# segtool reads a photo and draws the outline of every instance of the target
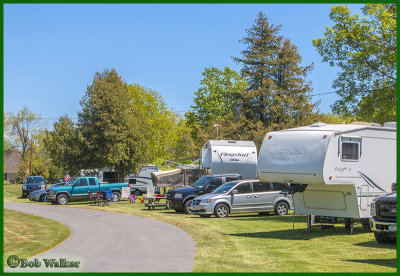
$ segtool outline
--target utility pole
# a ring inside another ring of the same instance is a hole
[[[33,155],[33,134],[31,134],[31,153],[30,168],[30,175],[34,174],[33,173],[32,159]]]

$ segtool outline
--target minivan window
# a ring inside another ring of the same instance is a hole
[[[269,192],[271,190],[270,187],[270,183],[264,182],[253,182],[253,189],[255,193],[260,192]]]
[[[234,189],[238,191],[238,194],[242,194],[251,193],[251,190],[250,183],[248,182],[240,184]]]

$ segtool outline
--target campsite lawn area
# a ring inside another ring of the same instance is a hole
[[[328,230],[314,229],[311,234],[306,233],[306,217],[302,215],[294,215],[295,225],[293,230],[293,216],[291,215],[281,217],[273,215],[265,216],[258,216],[258,214],[244,214],[232,215],[227,218],[220,219],[213,217],[204,219],[194,215],[187,215],[166,209],[149,210],[141,203],[130,204],[126,201],[105,207],[91,206],[86,202],[72,202],[66,206],[72,207],[87,208],[128,214],[160,220],[175,225],[190,234],[196,243],[196,252],[194,268],[193,272],[396,272],[396,245],[382,245],[377,243],[372,232],[364,232],[359,222],[355,224],[355,232],[352,236],[345,230],[343,221],[339,220],[334,229]],[[20,198],[21,185],[4,185],[4,201],[50,205],[50,203],[44,203],[32,202],[27,199]],[[54,204],[54,208],[60,207]]]
[[[56,221],[45,218],[23,213],[5,209],[3,217],[4,226],[3,231],[4,235],[4,244],[3,251],[4,255],[3,264],[5,267],[7,263],[7,257],[10,255],[16,255],[21,259],[31,257],[54,247],[69,237],[71,233],[70,229],[66,226]]]

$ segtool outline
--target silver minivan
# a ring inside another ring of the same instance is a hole
[[[288,214],[289,209],[293,209],[292,199],[281,193],[281,191],[287,188],[287,184],[270,182],[261,182],[258,180],[241,180],[229,182],[219,187],[211,193],[194,198],[189,207],[190,212],[201,216],[202,217],[209,217],[213,214],[217,217],[226,217],[231,213],[257,212],[263,214],[270,212],[274,212],[278,215],[284,215]]]

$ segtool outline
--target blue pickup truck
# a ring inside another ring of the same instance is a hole
[[[89,191],[93,193],[97,193],[99,191],[111,191],[113,195],[113,201],[120,201],[121,195],[122,187],[128,187],[129,183],[120,183],[104,184],[100,184],[97,177],[76,177],[68,181],[65,185],[60,187],[50,188],[46,190],[46,199],[53,204],[57,204],[64,205],[71,201],[80,200],[84,200],[89,198]]]

